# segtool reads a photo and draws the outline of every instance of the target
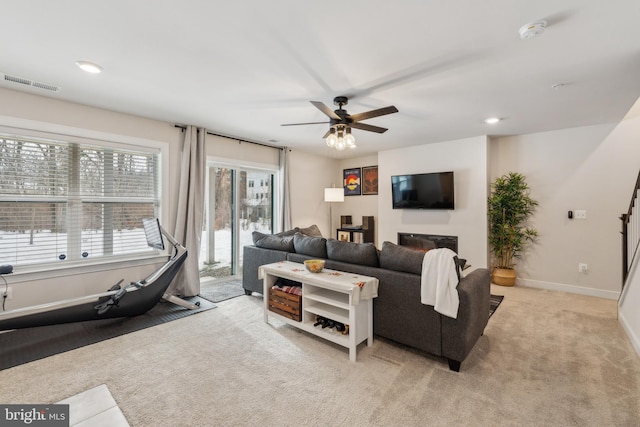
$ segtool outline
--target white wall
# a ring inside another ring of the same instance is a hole
[[[378,156],[379,170],[379,186],[378,207],[379,223],[378,248],[384,241],[397,242],[397,232],[404,232],[458,236],[458,251],[461,258],[465,258],[472,268],[487,267],[488,254],[487,249],[486,201],[488,194],[487,176],[488,166],[488,141],[486,136],[477,137],[380,152]],[[391,188],[391,176],[394,175],[443,171],[454,171],[455,210],[412,210],[392,209]]]
[[[306,227],[316,223],[324,237],[332,236],[329,213],[329,205],[324,202],[324,188],[328,188],[333,186],[340,187],[340,182],[334,179],[338,172],[338,163],[335,159],[317,156],[297,150],[292,150],[289,159],[290,169],[291,213],[293,226]],[[336,210],[333,208],[333,215],[336,219]]]
[[[241,161],[247,165],[260,167],[261,166],[273,167],[277,168],[279,165],[279,150],[267,146],[263,146],[230,138],[207,134],[206,139],[206,156],[218,159],[230,159],[236,161]]]
[[[626,212],[638,172],[640,124],[637,119],[627,118],[618,125],[600,125],[493,139],[490,144],[491,160],[491,179],[510,171],[520,172],[526,176],[531,189],[531,196],[539,202],[532,224],[539,232],[539,240],[528,249],[523,260],[516,265],[520,284],[617,299],[621,286],[621,227],[620,214]],[[587,210],[586,220],[568,219],[568,210]],[[587,274],[578,272],[578,263],[585,263],[589,266]]]

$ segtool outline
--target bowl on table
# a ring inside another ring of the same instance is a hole
[[[313,259],[311,260],[306,260],[305,259],[304,264],[307,270],[312,273],[318,273],[322,271],[325,265],[325,260],[319,259]]]

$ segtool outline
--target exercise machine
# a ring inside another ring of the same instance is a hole
[[[167,262],[147,277],[139,281],[132,282],[121,288],[122,279],[106,292],[37,305],[8,311],[0,312],[0,331],[75,322],[125,317],[131,317],[143,314],[152,308],[163,298],[168,301],[188,309],[197,309],[200,304],[193,304],[167,292],[167,289],[186,259],[188,253],[185,247],[179,243],[161,227],[157,218],[144,218],[143,224],[148,246],[164,251],[163,235],[172,247],[172,251]]]

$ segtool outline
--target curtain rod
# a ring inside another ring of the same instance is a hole
[[[245,140],[238,138],[228,136],[214,133],[207,130],[206,133],[209,135],[221,137],[238,141],[238,142],[242,142],[254,144],[271,148],[282,150],[284,150],[286,147],[274,145],[267,144],[259,142]],[[186,129],[186,125],[183,125],[175,124],[174,127],[182,129],[183,131]]]

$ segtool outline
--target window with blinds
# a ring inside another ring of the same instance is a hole
[[[157,153],[141,152],[72,143],[0,136],[0,263],[18,266],[88,260],[113,256],[153,252],[147,245],[141,218],[157,216],[159,163]]]

